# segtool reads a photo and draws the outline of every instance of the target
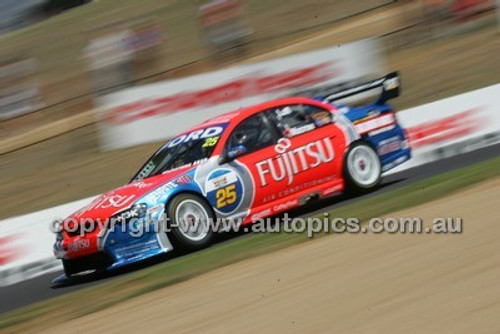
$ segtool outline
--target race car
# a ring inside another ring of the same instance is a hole
[[[213,228],[213,221],[236,222],[242,226],[344,191],[363,192],[373,189],[380,183],[382,173],[410,159],[411,153],[405,132],[399,124],[393,108],[385,100],[399,95],[399,79],[394,73],[385,77],[354,88],[347,88],[316,98],[288,97],[242,109],[213,118],[171,139],[149,158],[128,184],[99,196],[94,201],[61,222],[54,247],[55,256],[62,260],[66,276],[91,271],[113,269],[168,252],[174,249],[194,250],[209,246],[218,230]],[[381,96],[375,103],[361,107],[336,106],[333,102],[339,98],[344,98],[379,86],[383,88]]]

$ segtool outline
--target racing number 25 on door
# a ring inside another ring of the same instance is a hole
[[[217,190],[216,194],[217,204],[217,208],[222,208],[228,205],[234,204],[237,198],[236,189],[236,188],[235,184],[232,184],[218,190]]]

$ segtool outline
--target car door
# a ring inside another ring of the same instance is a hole
[[[267,161],[272,161],[276,156],[275,146],[279,135],[277,130],[264,115],[262,112],[251,116],[240,123],[232,132],[229,136],[225,144],[225,150],[231,160],[229,164],[234,166],[235,164],[244,166],[246,171],[251,176],[252,184],[247,186],[245,190],[247,197],[252,197],[252,207],[254,212],[264,205],[271,202],[276,198],[276,194],[283,190],[286,184],[274,181],[270,175],[261,175],[261,166]]]
[[[307,189],[316,188],[324,184],[335,184],[342,181],[342,161],[345,148],[345,140],[343,132],[335,125],[332,113],[328,110],[315,105],[301,104],[290,104],[266,110],[265,114],[277,129],[282,137],[278,141],[276,147],[277,156],[275,166],[280,166],[279,159],[283,160],[286,171],[285,181],[287,189],[281,196],[287,196],[304,193]]]

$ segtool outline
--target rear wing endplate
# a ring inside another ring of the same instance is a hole
[[[339,100],[345,99],[364,92],[370,91],[377,88],[382,87],[382,92],[376,103],[381,104],[385,103],[387,100],[395,98],[400,95],[400,80],[398,72],[393,72],[383,77],[363,83],[331,91],[321,97],[324,101],[330,103]]]

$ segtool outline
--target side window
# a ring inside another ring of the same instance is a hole
[[[325,125],[332,123],[332,116],[329,111],[315,106],[300,104],[290,105],[272,109],[266,111],[267,114],[276,125],[284,136],[289,138],[308,132]]]
[[[255,114],[242,122],[234,129],[227,142],[227,148],[230,149],[237,147],[244,147],[246,153],[254,152],[260,149],[274,144],[274,139],[270,128],[263,120],[261,114]]]

